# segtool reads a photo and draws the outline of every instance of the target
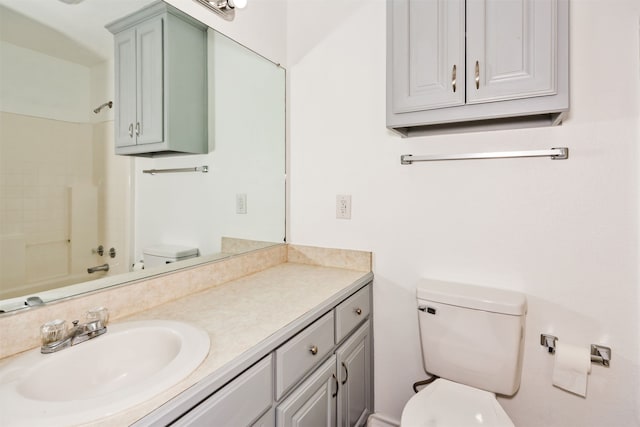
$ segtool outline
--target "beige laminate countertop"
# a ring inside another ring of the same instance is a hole
[[[372,279],[372,274],[354,270],[290,263],[284,263],[274,267],[162,305],[128,317],[122,321],[157,319],[184,321],[202,328],[208,332],[211,343],[210,353],[199,367],[183,381],[159,395],[131,409],[90,424],[96,426],[130,425],[156,409],[192,386],[221,383],[234,372],[242,368],[237,360],[248,359],[247,354],[271,351],[276,336],[287,326],[324,309],[329,309],[334,300],[345,297]]]

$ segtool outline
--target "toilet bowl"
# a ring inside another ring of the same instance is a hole
[[[475,426],[514,427],[513,423],[496,399],[496,394],[510,396],[516,393],[520,386],[527,305],[526,297],[521,293],[498,289],[435,280],[423,279],[417,286],[417,306],[423,364],[426,372],[439,378],[411,398],[404,408],[401,419],[401,427],[462,427]]]
[[[402,413],[401,422],[401,427],[470,427],[474,426],[507,427],[514,427],[513,423],[499,403],[493,393],[443,379],[438,379],[411,398],[405,406]]]

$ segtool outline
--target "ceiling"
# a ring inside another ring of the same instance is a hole
[[[56,0],[0,0],[0,39],[19,46],[41,52],[67,60],[89,66],[102,62],[112,57],[113,47],[113,35],[105,29],[105,25],[139,9],[154,0],[85,0],[77,4],[69,4]]]

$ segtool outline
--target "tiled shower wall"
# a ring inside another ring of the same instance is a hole
[[[26,283],[34,284],[61,280],[86,268],[86,262],[94,262],[90,249],[97,238],[97,190],[93,183],[93,170],[92,125],[88,123],[75,123],[10,113],[0,112],[0,271],[0,297],[12,297],[14,286]],[[80,252],[81,260],[71,263],[72,252]],[[35,292],[43,288],[38,286],[29,290]]]

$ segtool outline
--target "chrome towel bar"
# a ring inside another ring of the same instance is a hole
[[[538,157],[549,157],[553,160],[563,160],[568,158],[569,150],[566,146],[544,150],[517,151],[499,152],[475,153],[444,155],[434,155],[414,156],[410,154],[401,155],[401,164],[405,165],[409,165],[415,162],[432,161],[457,160],[488,159],[511,158]]]
[[[165,173],[188,172],[197,172],[208,173],[208,166],[202,166],[200,167],[177,168],[163,169],[150,169],[141,171],[144,173],[153,175],[158,174]]]

